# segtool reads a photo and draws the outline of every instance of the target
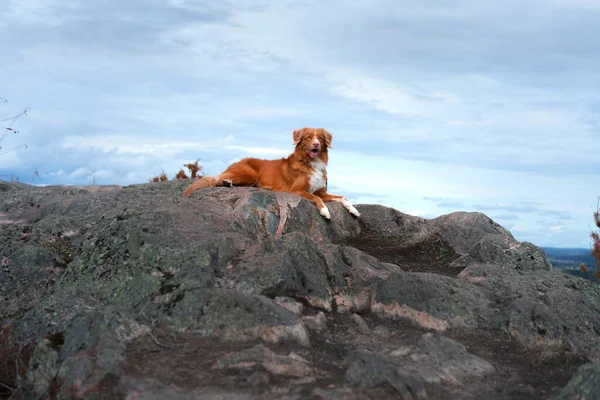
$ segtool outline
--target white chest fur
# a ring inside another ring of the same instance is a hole
[[[310,163],[313,169],[313,173],[312,171],[309,182],[309,192],[312,193],[327,186],[327,183],[325,175],[326,171],[326,164],[322,160],[318,159]]]

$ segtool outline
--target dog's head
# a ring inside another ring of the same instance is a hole
[[[297,150],[305,151],[307,156],[312,159],[316,159],[327,153],[327,149],[331,147],[332,136],[328,131],[323,128],[310,128],[307,127],[293,131],[293,140]]]

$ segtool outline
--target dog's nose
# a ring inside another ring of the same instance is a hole
[[[318,140],[314,140],[312,143],[313,148],[317,148],[320,147],[320,142]]]

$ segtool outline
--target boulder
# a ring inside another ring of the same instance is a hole
[[[379,205],[357,205],[361,218],[352,217],[339,203],[330,204],[331,220],[324,220],[311,202],[294,195],[253,188],[210,188],[182,197],[189,180],[127,186],[34,186],[0,183],[0,397],[118,398],[358,399],[402,397],[406,399],[549,398],[582,398],[594,394],[595,369],[600,356],[600,286],[553,269],[544,252],[532,243],[518,242],[511,233],[483,214],[458,212],[427,220]]]
[[[568,384],[554,399],[557,400],[577,400],[581,399],[592,400],[596,400],[600,399],[600,363],[582,365]]]

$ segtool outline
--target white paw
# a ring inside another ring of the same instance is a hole
[[[328,219],[328,221],[331,217],[330,213],[327,207],[325,206],[319,210],[321,215],[326,219]]]
[[[360,217],[360,213],[359,212],[354,206],[350,205],[351,206],[347,207],[348,211],[353,215],[357,217]]]
[[[361,216],[360,215],[359,211],[352,205],[348,199],[344,197],[341,200],[342,205],[353,215],[357,217]]]
[[[232,187],[233,186],[232,181],[231,179],[223,179],[222,182],[223,186],[230,187]]]

